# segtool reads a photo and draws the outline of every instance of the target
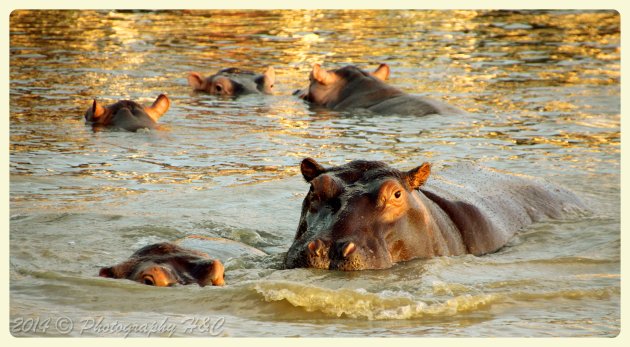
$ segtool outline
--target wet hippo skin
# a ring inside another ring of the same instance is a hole
[[[101,127],[114,127],[130,131],[136,131],[143,128],[151,129],[155,129],[159,127],[157,121],[170,108],[170,99],[165,95],[161,93],[150,107],[145,107],[133,101],[127,100],[123,100],[107,106],[103,106],[95,99],[90,107],[86,111],[84,116],[86,123],[91,124],[96,128]]]
[[[273,67],[268,67],[261,75],[253,72],[234,68],[223,69],[211,76],[204,78],[197,72],[190,72],[188,76],[188,84],[192,86],[194,91],[200,91],[215,95],[232,96],[261,93],[270,95],[273,91],[275,80],[275,72]]]
[[[178,284],[184,285],[191,284],[221,286],[225,284],[225,270],[221,260],[226,261],[230,259],[245,256],[265,256],[265,253],[255,248],[239,242],[227,239],[197,235],[189,235],[172,242],[157,243],[143,247],[131,255],[129,259],[114,266],[101,268],[99,274],[102,277],[133,280],[144,284],[158,286],[172,286]]]
[[[431,165],[426,163],[408,171],[400,171],[378,161],[355,161],[340,166],[325,168],[314,160],[307,157],[301,164],[301,173],[311,187],[303,202],[298,228],[293,242],[285,258],[286,268],[306,267],[341,270],[381,269],[390,267],[395,263],[412,259],[468,254],[481,255],[497,251],[509,241],[518,230],[544,218],[561,218],[566,212],[585,210],[584,205],[576,195],[569,191],[545,181],[505,173],[469,164],[456,165],[441,171],[438,177],[429,180]]]
[[[201,286],[211,285],[216,286],[224,286],[224,268],[222,262],[216,259],[212,259],[205,253],[182,247],[173,243],[158,243],[144,247],[133,253],[129,259],[112,267],[104,267],[100,269],[99,276],[120,279],[127,279],[154,286],[170,286],[178,284],[186,285],[195,283]]]
[[[365,109],[374,113],[387,115],[392,114],[424,116],[434,114],[466,114],[461,110],[442,102],[425,97],[411,95],[385,83],[390,74],[390,67],[382,63],[373,73],[368,73],[352,65],[333,70],[326,71],[319,64],[315,64],[309,76],[309,86],[302,90],[298,90],[293,93],[308,102],[334,110]]]

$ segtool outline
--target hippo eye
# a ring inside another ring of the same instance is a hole
[[[397,199],[399,199],[401,197],[402,193],[401,191],[397,191],[394,193],[394,197]]]
[[[151,276],[144,276],[143,278],[143,282],[141,282],[145,284],[146,285],[151,285],[151,286],[155,285],[155,282]]]
[[[216,88],[216,91],[220,93],[220,91],[221,93],[223,89],[221,85],[218,85],[214,88]]]

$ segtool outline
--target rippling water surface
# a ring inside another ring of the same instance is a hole
[[[101,319],[101,327],[116,323],[141,325],[165,321],[177,325],[173,335],[285,336],[617,336],[620,327],[620,24],[617,12],[337,11],[210,11],[158,12],[14,11],[10,19],[10,325],[13,335],[120,336],[124,333],[85,328],[90,321]],[[281,270],[282,254],[288,249],[296,228],[302,199],[308,188],[299,175],[298,163],[307,155],[332,166],[356,159],[382,160],[404,170],[429,160],[438,168],[463,161],[551,180],[578,193],[593,210],[589,214],[540,222],[524,230],[497,253],[481,257],[463,256],[411,261],[383,271],[337,272],[305,269]],[[157,288],[96,277],[99,267],[117,263],[145,244],[179,238],[191,234],[226,237],[269,252],[269,257],[227,260],[226,287]],[[370,70],[385,61],[392,69],[390,83],[410,93],[429,95],[467,110],[471,115],[452,117],[376,116],[311,109],[290,92],[305,85],[311,65],[317,62],[331,68],[351,63]],[[83,113],[95,97],[107,102],[130,98],[149,104],[160,93],[168,93],[173,105],[161,121],[164,131],[93,131],[83,123]],[[229,99],[191,93],[185,79],[189,70],[209,74],[230,65],[262,72],[269,64],[276,69],[276,95]],[[27,329],[27,319],[58,320],[68,317],[74,329]],[[193,319],[220,321],[215,330],[188,329]]]

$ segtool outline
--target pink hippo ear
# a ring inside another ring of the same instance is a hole
[[[411,189],[417,189],[425,183],[429,177],[431,169],[431,165],[425,162],[420,166],[413,169],[405,173],[404,176]]]
[[[321,84],[325,85],[329,85],[334,83],[338,79],[336,75],[333,73],[331,73],[322,68],[319,64],[314,64],[311,72],[311,76],[318,82]]]
[[[263,74],[264,79],[264,83],[269,89],[273,88],[275,81],[275,71],[273,67],[269,66],[265,71]]]
[[[300,166],[301,172],[303,176],[307,182],[311,182],[311,181],[322,173],[326,171],[324,167],[311,158],[307,158],[302,161]]]
[[[205,88],[205,82],[204,80],[199,73],[195,72],[190,72],[188,76],[188,81],[189,85],[193,87],[193,90],[204,90]]]
[[[170,101],[166,95],[160,94],[154,103],[149,107],[144,107],[145,111],[152,119],[156,121],[169,109],[170,105]]]
[[[98,103],[96,99],[94,99],[91,110],[92,112],[92,119],[96,119],[100,117],[105,114],[106,110]]]
[[[379,66],[375,71],[371,73],[371,75],[382,81],[386,81],[389,77],[390,73],[390,69],[388,65],[383,63],[379,65]]]
[[[225,272],[223,264],[218,259],[214,259],[212,266],[212,269],[209,275],[209,279],[210,279],[213,286],[221,286],[225,285],[224,274]]]

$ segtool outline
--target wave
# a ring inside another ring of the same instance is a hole
[[[332,289],[309,286],[291,282],[262,282],[254,285],[254,290],[268,302],[286,301],[293,306],[308,312],[319,312],[331,317],[345,317],[357,319],[378,320],[402,320],[429,317],[453,316],[488,309],[494,304],[538,300],[592,298],[601,300],[620,293],[619,287],[610,287],[591,289],[575,289],[541,292],[532,292],[466,293],[443,299],[430,298],[418,299],[408,292],[387,290],[379,293],[368,292],[364,289]]]

